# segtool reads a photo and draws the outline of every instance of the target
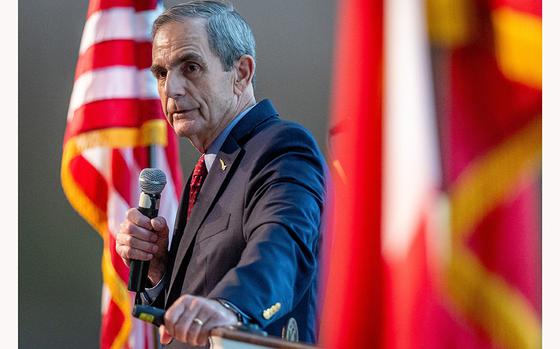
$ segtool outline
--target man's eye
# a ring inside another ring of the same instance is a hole
[[[154,75],[155,75],[156,79],[164,79],[166,77],[167,73],[166,71],[156,71]]]
[[[186,70],[191,73],[196,72],[200,70],[200,68],[197,64],[193,64],[187,64],[186,66]]]

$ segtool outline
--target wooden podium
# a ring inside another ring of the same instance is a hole
[[[318,347],[283,340],[277,337],[272,337],[255,334],[226,327],[212,329],[210,337],[210,349],[267,349],[271,348],[284,349],[318,349]]]

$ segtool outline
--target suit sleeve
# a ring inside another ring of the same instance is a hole
[[[316,144],[307,131],[298,126],[293,125],[283,128],[270,138],[269,147],[263,151],[256,161],[245,192],[244,215],[244,234],[247,243],[237,266],[228,272],[212,291],[208,297],[225,299],[235,305],[264,328],[290,311],[298,304],[316,276],[318,267],[318,247],[325,188],[325,165]]]

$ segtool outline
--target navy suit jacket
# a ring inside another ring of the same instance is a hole
[[[235,305],[271,335],[280,336],[290,317],[297,322],[300,342],[316,342],[316,299],[321,221],[325,196],[325,163],[317,145],[308,131],[296,123],[281,120],[270,101],[264,100],[251,109],[232,130],[223,145],[206,177],[190,217],[186,219],[189,182],[185,186],[174,229],[166,278],[164,304],[167,309],[181,295],[185,293],[226,300]],[[169,347],[186,347],[175,340]]]

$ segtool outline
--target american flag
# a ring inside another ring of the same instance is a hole
[[[133,294],[127,290],[129,270],[115,251],[115,236],[128,208],[136,206],[139,194],[138,175],[144,167],[158,167],[167,174],[167,184],[162,194],[159,211],[172,227],[180,193],[182,175],[178,159],[178,148],[176,136],[165,120],[158,98],[155,80],[150,73],[151,57],[151,24],[163,8],[161,2],[154,0],[90,0],[80,47],[64,140],[61,173],[62,186],[69,201],[77,212],[100,234],[103,240],[102,270],[103,278],[100,348],[154,348],[156,340],[152,326],[131,317]]]

